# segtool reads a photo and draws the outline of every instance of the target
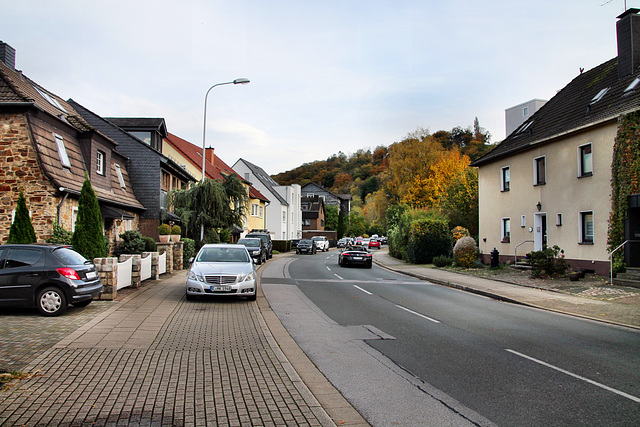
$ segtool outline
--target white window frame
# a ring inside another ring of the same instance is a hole
[[[510,223],[511,218],[509,217],[504,217],[502,218],[501,219],[501,242],[504,243],[510,243],[511,228]],[[508,227],[508,232],[507,230]]]
[[[527,107],[523,107],[523,117],[528,117],[529,113],[529,108]]]
[[[263,218],[264,214],[264,208],[263,206],[259,206],[259,218]]]
[[[526,215],[522,215],[521,218],[521,227],[524,228],[526,227]]]
[[[53,134],[57,146],[59,157],[63,167],[70,169],[71,165],[70,160],[67,153],[63,137],[57,134]]]
[[[578,177],[587,177],[593,175],[593,147],[592,143],[589,143],[578,146],[577,150],[578,162]],[[589,147],[590,151],[589,161],[590,165],[590,171],[585,171],[585,162],[584,164],[583,150],[587,147]]]
[[[510,166],[505,166],[500,169],[501,192],[505,192],[510,191],[511,184],[510,173]],[[508,182],[505,178],[505,171],[508,171]]]
[[[258,204],[252,203],[251,206],[251,216],[256,217],[258,216]]]
[[[116,164],[114,164],[119,181],[121,188],[126,189],[126,185],[121,169],[120,165]]]
[[[103,151],[99,150],[97,150],[96,157],[96,173],[103,176],[105,175],[105,163],[106,155]]]
[[[591,211],[579,211],[579,244],[594,244],[595,240],[595,218],[594,211],[590,210]],[[585,228],[586,224],[584,222],[587,215],[591,215],[591,240],[586,240],[587,236],[588,236],[585,232]]]
[[[562,226],[563,224],[563,217],[562,213],[557,213],[556,216],[556,226]]]
[[[541,185],[545,185],[547,182],[547,172],[546,155],[542,155],[544,156],[539,156],[533,159],[533,185],[536,186]],[[544,180],[541,181],[538,172],[538,164],[541,159],[543,160],[544,164]]]

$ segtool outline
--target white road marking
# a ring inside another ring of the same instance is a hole
[[[338,277],[339,279],[344,280],[342,277],[334,273],[334,276]]]
[[[356,288],[365,293],[369,295],[372,295],[372,293],[356,285],[352,285]]]
[[[627,398],[635,402],[640,403],[640,398],[633,396],[618,390],[597,382],[573,373],[545,362],[526,355],[510,349],[506,349],[506,351],[521,357],[542,365],[586,382],[609,391]]]
[[[423,318],[430,321],[438,324],[442,322],[424,315],[404,307],[399,305],[396,305],[396,307]]]

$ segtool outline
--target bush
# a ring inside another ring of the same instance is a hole
[[[16,208],[14,220],[11,225],[8,238],[6,243],[19,244],[25,244],[36,243],[37,241],[33,225],[32,225],[28,209],[26,205],[26,200],[22,190],[20,190]]]
[[[474,264],[478,257],[478,251],[475,239],[471,237],[467,236],[462,236],[456,243],[453,249],[453,253],[456,264],[460,267],[466,268],[470,268],[474,266]]]
[[[89,179],[86,177],[81,190],[78,203],[78,212],[75,224],[75,230],[72,239],[73,248],[79,253],[89,260],[106,256],[108,252],[103,231],[103,221],[98,201]]]
[[[171,229],[168,224],[161,224],[158,228],[159,235],[170,235],[171,233]]]
[[[187,266],[190,265],[190,259],[194,257],[196,253],[196,247],[194,239],[185,238],[180,239],[183,243],[183,266]]]
[[[443,255],[439,256],[437,256],[433,258],[433,264],[437,267],[441,268],[450,266],[453,264],[454,260],[453,258]]]
[[[461,238],[465,236],[470,236],[469,230],[461,226],[458,226],[451,230],[454,245],[460,238]]]
[[[173,225],[171,228],[171,235],[181,235],[181,227],[177,225]]]
[[[561,275],[565,273],[568,267],[564,255],[564,250],[561,250],[556,244],[551,248],[548,247],[541,251],[534,251],[528,254],[530,263],[532,267],[532,276],[539,277],[545,274],[549,276]]]
[[[156,252],[157,250],[157,246],[156,242],[153,238],[149,237],[142,237],[142,238],[145,243],[145,247],[144,252]]]
[[[411,222],[410,227],[407,249],[407,254],[410,262],[416,264],[425,264],[432,263],[434,256],[448,255],[451,247],[451,238],[447,222],[443,220],[427,218],[422,218]]]
[[[59,244],[66,245],[70,245],[73,233],[66,230],[56,222],[53,225],[52,232],[50,236],[46,241],[49,243]]]
[[[131,230],[120,234],[120,238],[122,239],[119,243],[117,247],[117,254],[141,254],[146,248],[146,243],[143,239],[142,235],[139,231]]]

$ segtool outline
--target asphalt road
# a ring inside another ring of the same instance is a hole
[[[372,425],[640,425],[640,332],[506,303],[409,278],[381,269],[344,268],[337,266],[337,252],[313,254],[273,260],[263,272],[262,288],[273,309],[296,341],[325,375]]]

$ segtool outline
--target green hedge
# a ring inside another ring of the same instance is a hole
[[[452,244],[452,240],[447,221],[427,218],[424,218],[413,221],[410,226],[407,250],[408,259],[411,263],[418,264],[426,264],[431,263],[434,257],[449,254]]]

